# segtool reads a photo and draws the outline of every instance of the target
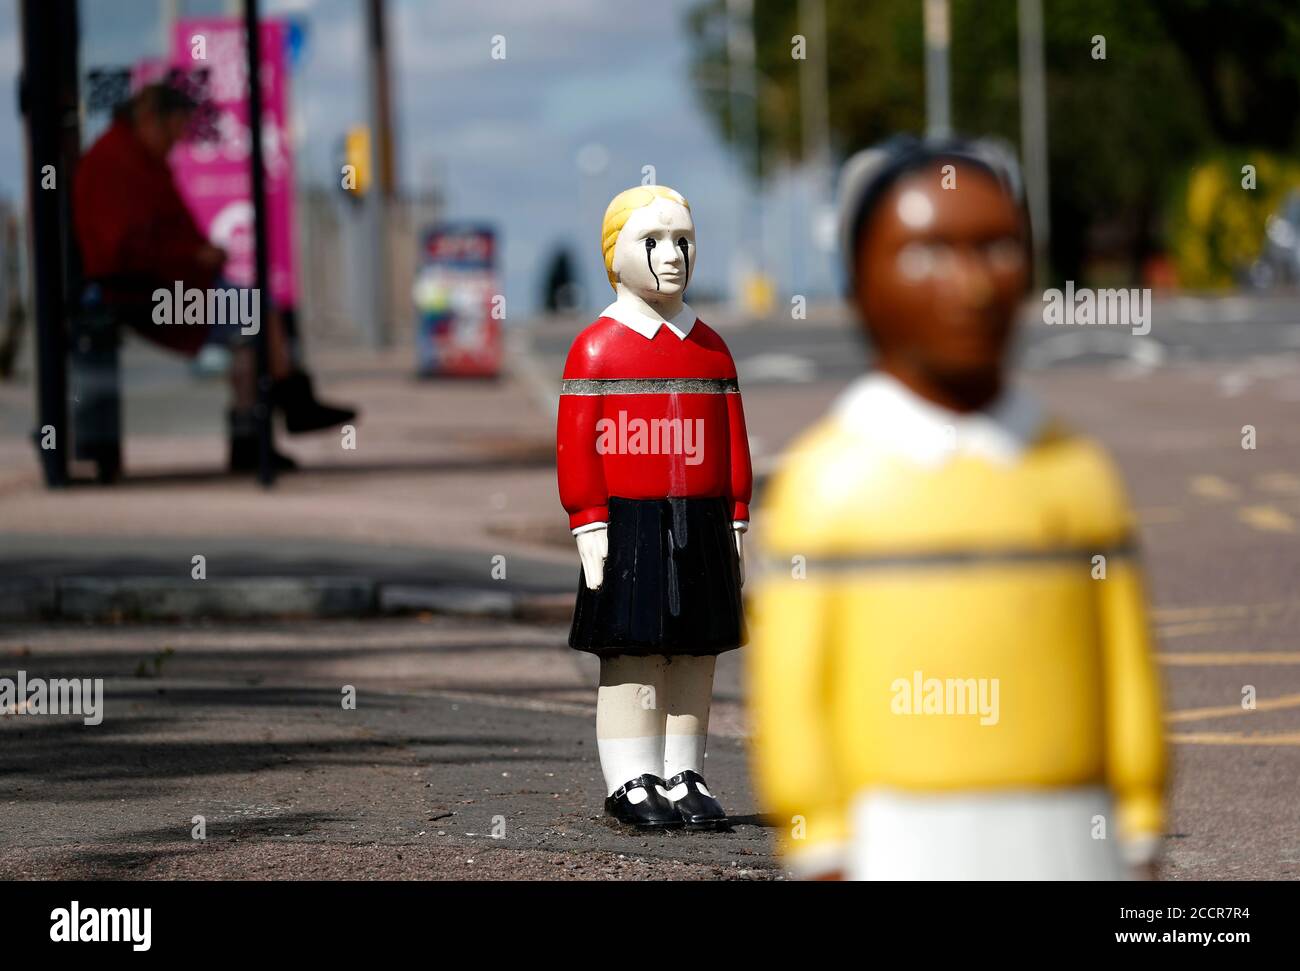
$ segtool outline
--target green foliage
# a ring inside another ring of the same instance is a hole
[[[1168,216],[1170,252],[1182,286],[1200,289],[1230,287],[1242,271],[1260,255],[1267,218],[1277,212],[1289,192],[1300,187],[1300,163],[1259,150],[1251,152],[1220,152],[1193,165],[1178,182]],[[1243,166],[1254,166],[1255,188],[1245,188]]]
[[[1053,262],[1059,276],[1077,278],[1100,230],[1119,243],[1134,272],[1154,246],[1161,205],[1192,161],[1221,146],[1261,145],[1276,150],[1295,149],[1300,137],[1300,5],[1289,0],[1044,0]],[[900,131],[920,132],[924,126],[924,57],[920,0],[826,0],[830,121],[837,153],[841,156]],[[953,126],[964,134],[995,135],[1020,143],[1017,4],[1013,0],[951,0]],[[791,37],[799,33],[798,0],[755,0],[756,57],[760,75],[760,132],[764,167],[800,158],[799,73],[806,63],[791,57]],[[723,136],[731,138],[730,102],[726,92],[726,0],[701,0],[688,17],[699,96]],[[1105,60],[1094,58],[1094,36],[1105,38]],[[752,171],[757,170],[752,151],[737,147]]]

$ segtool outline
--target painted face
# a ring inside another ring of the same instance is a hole
[[[622,229],[615,246],[612,266],[620,283],[651,304],[665,298],[679,297],[684,293],[695,266],[696,249],[694,224],[690,212],[679,204],[668,199],[656,198],[651,204],[633,212]]]
[[[1025,230],[1018,207],[996,180],[979,168],[956,163],[956,188],[942,188],[940,165],[910,173],[893,185],[870,216],[857,244],[856,261],[857,286],[856,301],[881,356],[903,363],[910,371],[936,381],[999,372],[1028,275]]]

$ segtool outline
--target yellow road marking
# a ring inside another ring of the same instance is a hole
[[[1237,498],[1239,494],[1238,488],[1233,484],[1218,476],[1205,474],[1195,476],[1190,480],[1189,489],[1193,494],[1203,498],[1217,500],[1228,500]]]
[[[1157,654],[1157,658],[1160,663],[1173,666],[1225,666],[1259,664],[1271,665],[1300,664],[1300,652],[1178,652]]]
[[[1283,733],[1268,735],[1243,735],[1239,733],[1220,733],[1206,732],[1197,733],[1169,734],[1166,739],[1172,743],[1214,745],[1288,746],[1300,746],[1300,733]]]
[[[1160,638],[1171,638],[1211,632],[1221,629],[1226,625],[1210,621],[1200,621],[1191,623],[1177,624],[1170,626],[1158,626],[1157,632]]]
[[[1295,521],[1291,516],[1274,506],[1266,505],[1240,507],[1237,511],[1238,519],[1251,526],[1262,531],[1271,532],[1291,533],[1295,531]]]
[[[1253,714],[1258,712],[1280,710],[1289,708],[1300,707],[1300,693],[1268,699],[1258,700],[1254,709],[1243,709],[1240,704],[1167,712],[1164,720],[1174,723]]]
[[[1231,617],[1248,617],[1254,615],[1275,613],[1287,606],[1287,602],[1268,602],[1255,605],[1230,605],[1162,608],[1153,610],[1153,617],[1157,623]]]

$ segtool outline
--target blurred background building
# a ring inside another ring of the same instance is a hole
[[[773,311],[796,293],[812,299],[836,294],[827,212],[837,159],[892,132],[926,128],[926,4],[905,0],[868,4],[823,0],[686,0],[616,11],[586,0],[538,6],[494,0],[469,6],[424,0],[269,0],[263,13],[293,25],[292,80],[304,326],[336,337],[367,332],[377,311],[403,331],[410,324],[409,291],[419,230],[438,216],[484,220],[501,228],[505,293],[514,318],[543,308],[548,271],[559,247],[590,255],[603,201],[642,179],[685,186],[717,257],[701,265],[694,298],[736,298],[751,312]],[[1278,215],[1300,176],[1295,154],[1300,135],[1300,12],[1288,3],[1051,0],[993,4],[954,0],[937,4],[946,23],[949,123],[957,131],[1001,136],[1022,149],[1036,118],[1024,112],[1025,92],[1042,94],[1050,229],[1050,279],[1109,283],[1144,281],[1195,289],[1274,285],[1295,277],[1294,219]],[[365,208],[338,192],[338,166],[349,136],[371,120],[367,16],[371,7],[384,9],[392,129],[388,308],[363,306],[365,254],[374,249]],[[230,0],[82,0],[81,74],[162,56],[176,19],[237,13]],[[19,63],[16,0],[0,2],[0,150],[0,199],[21,200],[22,150],[14,88]],[[578,258],[573,273],[584,311],[604,306],[598,263]],[[1035,38],[1042,50],[1043,83],[1025,87],[1032,60]],[[1244,166],[1253,166],[1255,189],[1241,193]],[[93,138],[96,119],[86,118],[84,139]]]

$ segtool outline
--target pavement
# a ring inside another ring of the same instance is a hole
[[[282,475],[271,490],[224,474],[224,388],[219,381],[196,381],[179,362],[136,340],[124,352],[126,479],[107,489],[83,480],[63,490],[44,490],[25,431],[31,427],[31,388],[16,383],[0,389],[0,617],[22,620],[131,617],[341,615],[439,609],[518,617],[556,610],[552,596],[570,588],[575,574],[563,517],[554,513],[552,424],[516,380],[423,382],[412,376],[410,348],[362,356],[352,349],[322,351],[316,363],[322,392],[363,407],[352,449],[336,430],[294,438],[280,434],[279,446],[298,460],[304,471]],[[255,596],[249,579],[277,581],[276,595]],[[195,557],[202,557],[203,580],[195,580]]]
[[[563,629],[427,617],[378,621],[308,621],[251,625],[94,627],[57,625],[0,634],[2,668],[21,667],[32,677],[90,670],[106,679],[106,718],[95,728],[76,718],[0,717],[0,776],[8,780],[0,807],[0,871],[18,879],[773,879],[782,875],[749,789],[737,723],[738,687],[734,662],[719,676],[708,776],[736,819],[731,833],[627,834],[602,817],[603,790],[592,736],[595,666],[563,645]],[[356,689],[356,709],[342,707],[345,685]]]
[[[324,394],[362,405],[355,451],[332,432],[280,441],[304,466],[268,490],[221,473],[223,388],[138,343],[127,352],[127,480],[113,487],[42,488],[30,446],[31,386],[0,384],[0,671],[105,677],[110,719],[93,728],[58,718],[3,717],[0,773],[12,781],[0,818],[0,870],[27,876],[357,877],[780,878],[769,830],[757,815],[744,766],[743,651],[723,656],[712,728],[710,779],[742,822],[732,834],[630,837],[604,824],[591,724],[595,664],[563,645],[577,562],[556,500],[549,401],[575,321],[549,321],[515,343],[510,374],[498,382],[420,382],[411,376],[409,349],[316,348],[312,356]],[[1159,304],[1150,339],[1098,329],[1026,328],[1020,377],[1057,415],[1101,440],[1117,458],[1133,495],[1147,565],[1175,769],[1162,875],[1168,879],[1300,877],[1300,822],[1293,797],[1300,774],[1300,424],[1300,317],[1294,301],[1232,303]],[[821,413],[866,360],[860,340],[831,312],[803,322],[746,327],[718,318],[739,365],[757,469],[767,474],[790,439]],[[358,689],[356,710],[339,707],[343,684]],[[206,818],[207,840],[190,838],[195,815]],[[194,557],[203,556],[206,580],[193,580]],[[1245,427],[1255,430],[1255,449],[1241,447]]]
[[[147,538],[132,542],[116,536],[7,534],[0,560],[0,620],[96,620],[101,621],[386,616],[428,611],[470,616],[568,619],[573,600],[567,572],[551,560],[513,551],[509,554],[473,550],[437,549],[330,541],[307,537],[258,542],[248,538]]]

